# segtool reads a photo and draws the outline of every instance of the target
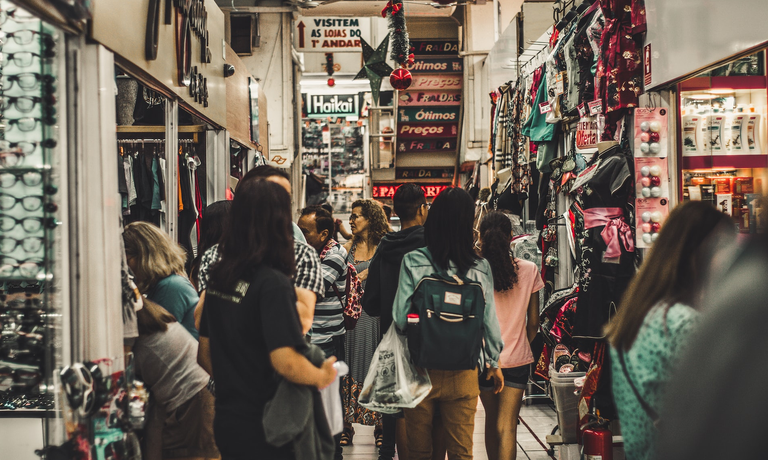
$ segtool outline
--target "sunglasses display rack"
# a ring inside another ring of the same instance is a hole
[[[27,11],[7,1],[0,2],[0,412],[13,411],[12,416],[29,411],[43,412],[54,409],[53,380],[56,336],[61,316],[53,304],[53,260],[51,248],[57,223],[56,219],[58,187],[51,160],[57,143],[56,91],[57,87],[57,32]]]

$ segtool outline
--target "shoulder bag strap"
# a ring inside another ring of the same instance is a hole
[[[624,374],[635,396],[639,402],[641,406],[646,413],[652,420],[657,425],[660,420],[659,414],[650,406],[640,394],[632,379],[629,374],[626,364],[623,350],[619,349],[618,352],[620,363]]]

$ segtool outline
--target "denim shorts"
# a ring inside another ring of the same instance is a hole
[[[505,387],[510,387],[520,389],[526,389],[528,382],[530,370],[530,365],[525,365],[513,368],[501,368],[504,379],[504,383]],[[479,375],[479,385],[481,390],[488,390],[493,388],[493,379],[489,380],[485,380],[485,373]]]

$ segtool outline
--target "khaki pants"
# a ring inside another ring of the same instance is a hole
[[[440,414],[445,430],[448,459],[453,460],[471,460],[473,456],[473,443],[474,419],[478,402],[479,391],[477,370],[451,371],[428,370],[433,387],[429,395],[416,408],[404,410],[408,438],[409,460],[432,460],[432,427],[435,408],[439,406]]]

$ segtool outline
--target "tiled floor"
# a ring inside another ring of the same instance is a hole
[[[517,460],[549,460],[550,458],[545,449],[536,439],[537,438],[546,445],[546,435],[551,433],[557,422],[556,412],[551,404],[539,404],[522,407],[520,415],[526,424],[530,427],[530,431],[524,424],[519,423],[517,434],[518,447]],[[374,442],[373,427],[355,425],[354,445],[344,449],[344,460],[377,460],[378,452]],[[487,460],[484,441],[484,423],[485,413],[478,399],[478,409],[475,420],[474,443],[474,460]]]

